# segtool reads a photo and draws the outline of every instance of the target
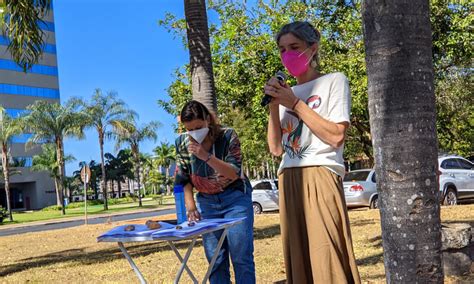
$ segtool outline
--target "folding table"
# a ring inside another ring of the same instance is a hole
[[[124,229],[127,225],[119,226],[103,234],[97,238],[98,242],[117,242],[120,249],[142,284],[147,283],[144,277],[128,252],[123,243],[130,242],[159,241],[166,241],[174,252],[181,264],[175,278],[174,283],[178,284],[183,271],[185,270],[194,283],[199,283],[189,267],[187,265],[189,258],[198,238],[207,233],[211,233],[216,231],[223,230],[217,246],[206,273],[201,283],[207,283],[220,250],[227,235],[229,228],[241,222],[246,218],[234,218],[230,219],[211,219],[199,221],[193,226],[188,226],[187,222],[180,224],[181,229],[176,229],[176,225],[168,224],[170,223],[160,222],[162,228],[155,230],[148,230],[145,225],[134,225],[138,231],[125,232]],[[179,253],[174,242],[182,240],[191,240],[184,257]]]

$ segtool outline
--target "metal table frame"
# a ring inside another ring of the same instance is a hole
[[[117,242],[118,246],[139,279],[141,284],[145,284],[147,283],[144,277],[123,244],[125,242],[157,241],[167,241],[168,244],[174,252],[181,264],[175,278],[173,283],[178,284],[182,274],[185,270],[195,284],[200,283],[198,281],[187,264],[198,238],[205,234],[221,230],[223,231],[208,267],[207,271],[201,283],[205,284],[208,280],[218,256],[220,250],[227,235],[229,228],[243,221],[239,221],[237,222],[223,225],[218,227],[205,230],[186,237],[171,237],[153,238],[145,236],[141,237],[108,238],[99,239],[99,242]],[[187,248],[184,259],[174,244],[175,241],[180,241],[183,240],[191,240],[190,244]]]

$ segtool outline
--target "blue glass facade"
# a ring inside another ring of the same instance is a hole
[[[56,66],[37,65],[33,65],[31,69],[27,73],[40,74],[52,76],[58,76],[58,70]],[[10,70],[12,71],[23,72],[23,69],[16,64],[13,60],[1,59],[0,60],[0,70]]]
[[[9,114],[7,115],[13,118],[16,118],[24,114],[29,112],[28,110],[22,109],[14,109],[8,108],[10,109],[6,109],[6,113]]]
[[[43,49],[43,50],[45,53],[56,54],[56,45],[52,44],[44,44]],[[0,45],[7,46],[9,45],[9,39],[4,36],[0,34]]]
[[[7,84],[0,84],[0,93],[3,94],[15,95],[30,96],[31,96],[54,99],[59,99],[60,95],[59,94],[59,90],[57,89],[43,88],[37,87],[33,87],[17,85]]]

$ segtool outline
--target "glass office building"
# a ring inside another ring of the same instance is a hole
[[[54,103],[60,101],[55,36],[55,29],[53,11],[49,11],[40,26],[44,33],[45,46],[43,56],[35,66],[26,73],[15,63],[7,50],[8,39],[0,33],[0,103],[6,110],[9,115],[16,116],[24,112],[27,106],[39,100],[43,100]],[[24,147],[30,136],[29,132],[13,137],[11,149],[12,163],[16,166],[20,173],[11,176],[11,200],[12,208],[19,210],[39,209],[56,203],[55,184],[47,172],[34,172],[30,170],[32,163],[32,157],[41,152],[41,147],[37,146],[31,149]],[[0,204],[6,208],[6,196],[3,181],[0,181]]]

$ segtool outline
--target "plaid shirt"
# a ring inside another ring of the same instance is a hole
[[[185,185],[190,183],[200,192],[210,194],[216,194],[221,192],[230,187],[245,186],[241,179],[234,181],[223,176],[218,173],[206,163],[188,152],[188,147],[190,140],[186,133],[180,135],[176,140],[175,144],[176,150],[176,162],[175,185]],[[221,133],[215,141],[211,150],[216,157],[233,166],[238,176],[241,176],[241,155],[240,142],[236,133],[232,128],[223,128]]]

